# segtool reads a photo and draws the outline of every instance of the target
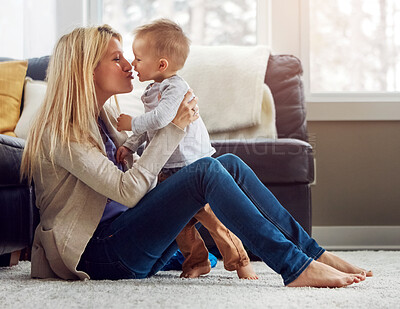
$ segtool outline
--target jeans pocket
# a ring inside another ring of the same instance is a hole
[[[128,268],[119,261],[103,263],[86,261],[84,263],[84,271],[88,273],[91,279],[96,280],[109,280],[130,279],[135,279],[136,277],[135,273]]]

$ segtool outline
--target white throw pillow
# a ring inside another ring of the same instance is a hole
[[[47,83],[43,81],[36,81],[28,77],[25,79],[24,92],[24,100],[23,111],[14,131],[18,138],[26,139],[33,120],[43,102],[47,86]]]

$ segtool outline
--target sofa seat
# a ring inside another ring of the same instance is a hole
[[[313,150],[309,143],[296,139],[283,138],[281,139],[262,139],[242,141],[238,140],[213,141],[212,143],[217,151],[215,155],[218,156],[227,153],[233,153],[240,157],[245,163],[251,167],[261,181],[265,184],[308,184],[313,181],[314,177],[313,160]]]

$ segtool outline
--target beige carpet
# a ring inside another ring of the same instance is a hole
[[[336,252],[336,254],[360,266],[373,269],[375,276],[361,283],[340,289],[292,288],[285,288],[280,277],[261,262],[253,262],[254,267],[261,278],[257,281],[237,280],[235,273],[225,271],[220,261],[208,276],[198,279],[180,279],[178,271],[162,272],[150,279],[140,280],[65,282],[57,280],[34,280],[29,278],[30,262],[22,262],[17,266],[10,268],[0,268],[0,308],[153,308],[353,308],[400,308],[400,251],[356,251],[352,252]]]

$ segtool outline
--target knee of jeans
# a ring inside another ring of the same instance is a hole
[[[227,167],[231,165],[235,165],[238,163],[243,163],[243,162],[239,157],[234,154],[230,153],[226,153],[226,154],[220,156],[216,159],[225,167]]]
[[[203,166],[208,168],[211,165],[215,162],[217,161],[217,160],[211,157],[206,157],[199,159],[190,165],[192,165],[196,167],[203,167]]]
[[[221,172],[219,171],[224,170],[224,168],[220,161],[214,158],[210,157],[205,157],[198,160],[186,167],[186,169],[189,168],[189,170],[193,172],[193,171],[198,175],[205,173],[204,175],[216,172]]]

